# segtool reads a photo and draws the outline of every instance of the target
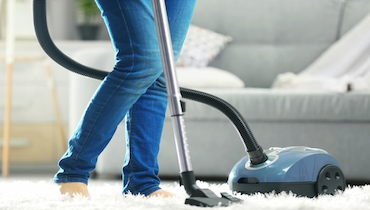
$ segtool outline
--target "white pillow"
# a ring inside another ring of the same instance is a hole
[[[239,78],[235,75],[227,71],[219,69],[212,67],[197,68],[191,67],[177,67],[177,76],[178,82],[180,87],[189,88],[244,88],[244,82]]]
[[[207,66],[220,52],[221,50],[225,48],[226,44],[232,40],[231,36],[226,36],[207,29],[192,25],[190,25],[188,33],[184,42],[183,48],[180,54],[177,62],[177,66],[188,67],[199,67],[199,68]]]

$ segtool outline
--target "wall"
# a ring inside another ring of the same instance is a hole
[[[79,37],[76,26],[78,21],[77,20],[77,6],[75,0],[48,0],[47,4],[49,23],[49,27],[50,33],[53,38],[57,40],[75,40],[79,39]],[[102,25],[99,36],[99,40],[108,40],[109,36],[102,19],[98,22]]]

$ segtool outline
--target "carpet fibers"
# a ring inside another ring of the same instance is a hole
[[[41,181],[28,180],[28,181],[0,179],[0,209],[3,210],[58,210],[85,210],[89,209],[98,210],[109,210],[128,209],[132,210],[163,209],[179,210],[194,209],[200,209],[200,207],[185,205],[184,200],[188,197],[183,188],[179,186],[177,182],[165,182],[161,187],[176,194],[178,197],[170,198],[161,198],[163,197],[149,198],[129,195],[125,196],[121,195],[122,185],[118,182],[115,183],[111,182],[90,183],[89,187],[91,198],[76,197],[73,199],[59,194],[58,187],[49,180]],[[214,209],[241,210],[249,209],[280,210],[306,210],[313,209],[317,210],[344,209],[356,209],[361,210],[370,209],[370,185],[349,187],[343,192],[339,193],[334,196],[321,196],[312,199],[308,198],[298,197],[292,194],[269,194],[265,195],[259,194],[247,196],[248,195],[235,195],[245,201],[241,204],[235,204],[228,207],[214,207]],[[221,192],[230,192],[227,184],[210,184],[206,182],[197,181],[198,187],[211,189],[218,194]]]

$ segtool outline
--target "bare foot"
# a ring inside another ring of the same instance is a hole
[[[61,194],[67,194],[71,197],[73,198],[76,195],[81,195],[85,197],[90,197],[86,184],[81,182],[67,182],[69,183],[64,183],[60,184],[60,190]]]
[[[158,189],[160,190],[155,191],[147,196],[150,197],[156,197],[160,196],[161,197],[165,197],[170,198],[168,197],[172,197],[176,196],[172,193],[162,189]]]

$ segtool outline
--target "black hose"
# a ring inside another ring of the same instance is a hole
[[[260,147],[257,143],[253,135],[244,119],[240,113],[231,105],[227,102],[213,95],[203,92],[195,90],[184,88],[180,88],[181,94],[184,98],[200,102],[211,106],[217,109],[226,115],[234,125],[238,131],[245,145],[248,152],[256,150]]]
[[[75,61],[66,55],[57,48],[51,38],[49,32],[47,23],[46,8],[46,0],[34,0],[33,4],[33,8],[34,24],[36,36],[40,44],[43,49],[51,58],[64,67],[71,71],[82,75],[101,80],[104,79],[108,72],[92,68],[81,64]]]
[[[184,88],[180,88],[181,95],[184,98],[197,101],[211,106],[217,109],[226,115],[235,126],[239,133],[243,141],[252,164],[255,165],[265,162],[267,158],[262,149],[257,143],[245,120],[239,112],[235,108],[225,101],[215,96],[202,92]],[[108,72],[96,69],[80,64],[69,57],[59,50],[52,40],[48,30],[46,12],[46,0],[34,0],[33,5],[34,25],[37,38],[44,51],[55,61],[62,66],[73,72],[96,79],[102,80],[107,76]]]

